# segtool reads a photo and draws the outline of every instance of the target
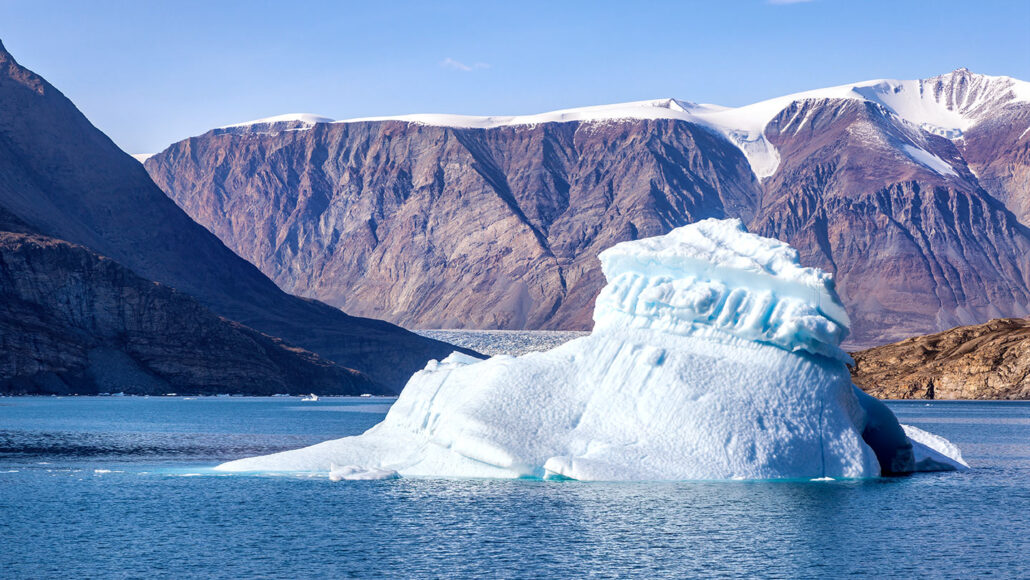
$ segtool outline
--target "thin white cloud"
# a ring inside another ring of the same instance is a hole
[[[778,5],[786,5],[793,4],[806,3],[814,0],[767,0],[767,4]]]
[[[478,62],[471,64],[467,64],[449,57],[448,57],[439,63],[441,67],[447,68],[463,72],[472,72],[478,70],[487,69],[491,67],[488,63]]]

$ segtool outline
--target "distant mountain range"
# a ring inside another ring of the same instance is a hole
[[[868,346],[1001,316],[1026,316],[1030,309],[1030,83],[961,70],[916,81],[878,80],[806,92],[734,108],[663,99],[516,117],[416,115],[334,121],[313,115],[287,115],[219,128],[174,144],[144,162],[152,178],[182,209],[289,292],[322,300],[351,312],[420,328],[588,329],[593,301],[603,281],[595,255],[616,242],[655,235],[706,217],[741,217],[755,233],[780,238],[799,248],[804,263],[833,271],[853,321],[851,347]]]
[[[424,338],[384,322],[349,316],[329,305],[289,295],[193,221],[153,183],[141,166],[100,132],[60,92],[36,74],[24,68],[0,44],[0,393],[87,393],[241,392],[257,394],[312,392],[346,394],[399,392],[407,378],[430,358],[442,358],[454,350],[449,345]]]

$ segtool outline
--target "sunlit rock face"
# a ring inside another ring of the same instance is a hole
[[[599,254],[607,284],[596,300],[594,333],[546,352],[515,357],[499,356],[483,361],[457,354],[431,364],[413,376],[383,422],[362,435],[333,441],[300,450],[231,462],[218,468],[231,471],[333,471],[341,479],[385,475],[603,480],[775,479],[780,478],[860,478],[932,468],[961,468],[961,458],[941,442],[933,449],[910,440],[887,408],[871,397],[859,398],[845,366],[851,358],[838,347],[848,332],[848,318],[827,273],[800,266],[797,253],[785,243],[747,233],[738,220],[704,220],[658,237],[619,244]]]

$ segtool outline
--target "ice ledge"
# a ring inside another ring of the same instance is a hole
[[[819,270],[801,266],[797,252],[784,243],[747,233],[740,221],[708,219],[674,230],[665,236],[623,243],[601,253],[600,258],[608,283],[598,297],[594,313],[595,331],[626,327],[655,330],[677,335],[708,336],[722,333],[779,347],[791,352],[801,350],[849,363],[851,359],[838,345],[848,335],[849,319],[834,289],[832,276]]]

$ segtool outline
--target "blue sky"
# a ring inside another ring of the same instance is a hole
[[[0,39],[21,63],[40,73],[70,97],[90,119],[129,152],[154,152],[174,141],[218,126],[282,113],[309,112],[337,118],[427,112],[479,114],[524,114],[568,107],[666,97],[734,106],[796,91],[875,78],[922,78],[965,66],[976,72],[1030,78],[1030,1],[903,1],[814,0],[803,2],[752,0],[657,2],[331,2],[99,0],[84,1],[0,0]]]

